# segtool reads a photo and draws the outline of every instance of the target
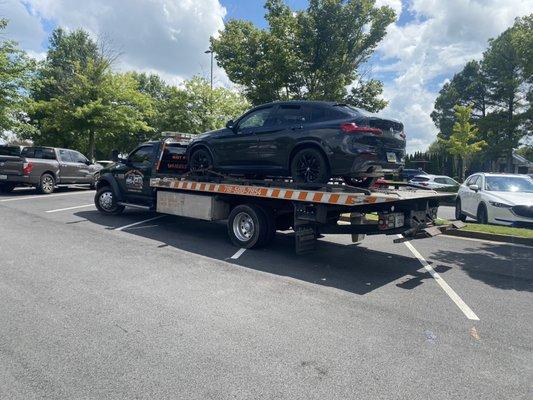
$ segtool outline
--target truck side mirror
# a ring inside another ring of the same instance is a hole
[[[119,156],[119,151],[117,149],[113,149],[111,155],[111,160],[114,162],[118,162],[120,161]]]

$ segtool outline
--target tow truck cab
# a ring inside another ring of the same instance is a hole
[[[162,174],[181,174],[187,171],[186,151],[188,142],[184,141],[161,140],[143,143],[136,148],[124,159],[119,159],[114,163],[101,170],[98,177],[97,190],[109,185],[114,191],[115,201],[124,205],[135,206],[142,208],[155,209],[155,190],[150,187],[150,180],[156,171]]]

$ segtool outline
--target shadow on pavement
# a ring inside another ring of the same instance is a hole
[[[459,252],[448,250],[439,250],[433,253],[431,257],[435,263],[443,262],[461,267],[471,278],[481,281],[493,287],[507,290],[528,291],[533,291],[533,248],[519,246],[499,245],[491,243],[492,244],[483,244],[475,248],[467,248],[463,249]]]
[[[413,258],[369,249],[356,245],[344,245],[321,240],[315,252],[304,255],[295,255],[293,234],[278,232],[274,241],[268,248],[253,250],[249,250],[236,260],[229,259],[238,249],[231,244],[227,235],[225,223],[209,222],[171,216],[166,216],[159,220],[125,229],[123,233],[162,242],[158,247],[171,247],[218,260],[226,260],[243,267],[335,288],[357,294],[365,294],[392,282],[403,279],[395,285],[399,288],[410,290],[422,284],[424,280],[433,279],[422,268],[418,260]],[[106,216],[93,210],[77,212],[73,214],[90,222],[111,228],[125,225],[132,222],[144,220],[155,216],[148,213],[126,213],[120,216]],[[447,271],[449,267],[444,266],[436,269],[441,273]]]

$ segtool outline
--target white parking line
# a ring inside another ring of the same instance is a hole
[[[130,224],[120,227],[115,228],[114,230],[119,231],[121,231],[125,229],[151,221],[165,217],[165,215],[160,215],[158,216],[144,220]]]
[[[83,205],[70,207],[65,208],[50,210],[46,211],[46,213],[53,213],[58,212],[71,210],[76,209],[84,208],[94,206],[94,202],[90,204]]]
[[[22,200],[28,200],[45,199],[55,197],[72,195],[83,194],[87,192],[90,192],[90,190],[84,190],[77,192],[61,193],[57,194],[41,195],[28,196],[20,197],[12,197],[5,199],[1,199],[0,202],[6,202]]]
[[[246,250],[246,248],[242,248],[238,250],[234,255],[229,258],[233,259],[238,259]]]
[[[460,309],[468,319],[478,321],[479,318],[472,310],[460,297],[447,283],[428,263],[423,257],[409,241],[403,242],[411,252],[419,261],[422,265],[430,274],[432,276],[445,292]],[[397,237],[403,238],[402,234]]]

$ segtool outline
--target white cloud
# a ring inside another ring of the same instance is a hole
[[[224,27],[223,19],[226,12],[218,0],[98,0],[84,1],[62,0],[26,0],[32,12],[38,19],[52,21],[52,23],[70,30],[82,28],[88,31],[93,37],[103,38],[110,43],[113,49],[120,52],[119,68],[156,72],[174,83],[198,74],[204,76],[209,76],[209,55],[203,53],[209,46],[209,37]],[[217,70],[218,79],[224,79],[222,72]]]
[[[488,39],[496,36],[512,24],[515,18],[530,13],[533,9],[533,0],[411,0],[403,4],[414,16],[414,20],[404,25],[394,24],[388,28],[388,34],[378,48],[378,56],[388,64],[373,67],[374,72],[396,72],[396,77],[392,83],[387,82],[385,86],[385,97],[391,101],[384,114],[396,117],[404,121],[409,139],[407,151],[424,150],[436,137],[437,130],[429,117],[438,92],[428,89],[428,83],[437,78],[444,82],[443,75],[449,78],[471,59],[479,59],[486,48]],[[392,1],[382,0],[384,4]]]
[[[402,1],[400,0],[375,0],[375,5],[376,7],[387,6],[391,7],[395,12],[396,16],[398,19],[402,11]]]
[[[10,40],[14,40],[18,42],[20,47],[37,55],[42,54],[42,43],[46,40],[47,35],[41,24],[40,20],[29,13],[27,9],[21,1],[17,0],[0,0],[0,18],[8,18],[9,22],[6,31],[6,38]]]

